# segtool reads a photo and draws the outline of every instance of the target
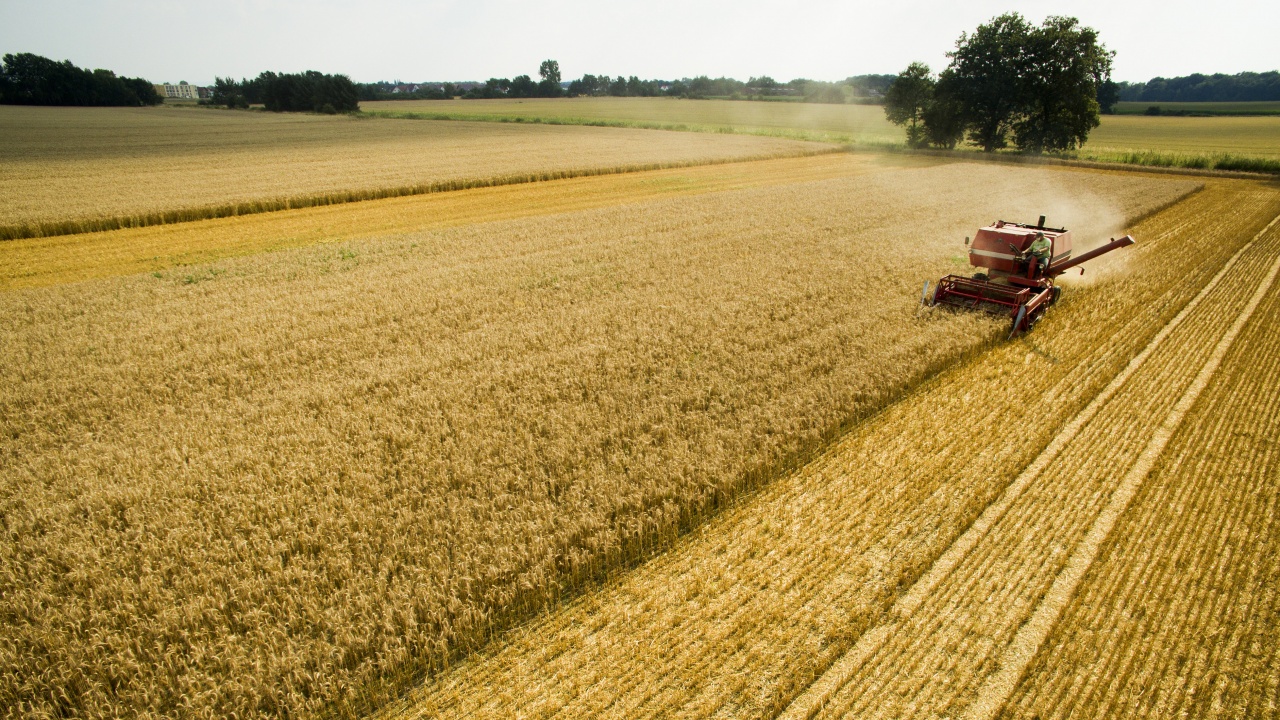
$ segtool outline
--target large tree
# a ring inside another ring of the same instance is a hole
[[[561,74],[558,61],[549,59],[542,62],[539,69],[540,81],[537,87],[537,94],[542,97],[559,97],[563,95],[561,84]]]
[[[917,146],[926,143],[951,148],[963,137],[989,153],[1013,143],[1024,152],[1061,151],[1083,144],[1091,130],[1099,125],[1100,100],[1114,102],[1114,85],[1110,80],[1113,53],[1100,44],[1096,30],[1081,26],[1075,18],[1051,16],[1039,27],[1032,26],[1018,13],[1006,13],[977,28],[973,34],[962,34],[950,56],[951,63],[935,82],[924,65],[914,64],[898,77],[886,97],[886,110],[892,121],[908,125],[908,143]]]
[[[891,123],[906,127],[908,145],[912,147],[922,147],[927,141],[924,124],[925,114],[932,102],[935,84],[927,65],[919,62],[913,62],[901,73],[895,79],[886,92],[884,98],[884,112]]]
[[[1014,123],[1025,108],[1025,77],[1031,65],[1028,55],[1032,28],[1022,16],[1016,13],[1008,13],[995,18],[988,24],[979,26],[972,35],[962,33],[955,50],[949,53],[952,78],[951,91],[962,110],[970,141],[988,152],[1005,147]]]
[[[1113,54],[1098,42],[1096,30],[1080,26],[1077,18],[1048,17],[1041,26],[1028,35],[1028,49],[1021,93],[1024,105],[1014,125],[1016,143],[1021,150],[1033,152],[1067,150],[1083,144],[1091,130],[1099,125],[1099,90],[1110,78]]]

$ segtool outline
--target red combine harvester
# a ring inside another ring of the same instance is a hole
[[[927,281],[920,301],[926,305],[946,304],[969,309],[980,309],[998,313],[1008,313],[1012,321],[1010,338],[1031,329],[1060,295],[1062,289],[1055,285],[1055,278],[1091,259],[1116,249],[1134,244],[1135,239],[1127,235],[1072,259],[1072,236],[1067,229],[1046,227],[1044,215],[1036,225],[999,221],[980,229],[971,242],[966,238],[970,263],[974,268],[984,269],[969,277],[950,275],[940,279],[931,297]],[[1043,234],[1050,246],[1048,263],[1044,267],[1029,251],[1038,234]]]

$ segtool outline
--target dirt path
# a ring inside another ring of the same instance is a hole
[[[1091,268],[1092,283],[1074,288],[1032,337],[999,346],[944,374],[845,437],[827,455],[726,513],[655,561],[509,637],[505,644],[441,677],[387,714],[423,717],[773,717],[782,712],[903,716],[955,715],[967,709],[1000,667],[1027,667],[1045,636],[1018,636],[1082,545],[1109,536],[1098,517],[1120,517],[1123,507],[1107,510],[1121,481],[1148,453],[1153,427],[1172,416],[1268,275],[1280,241],[1275,230],[1259,233],[1280,211],[1280,193],[1263,185],[1220,182],[1132,229],[1141,243],[1119,261],[1125,268]],[[1007,682],[990,691],[996,711],[1011,691]],[[1072,586],[1052,608],[1056,619],[1075,593]],[[1096,547],[1071,564],[1090,567]],[[1005,655],[1016,640],[1028,655]]]

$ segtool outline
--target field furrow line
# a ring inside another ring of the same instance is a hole
[[[1194,339],[1192,342],[1192,345],[1194,345]]]
[[[964,560],[971,570],[951,577],[930,596],[929,606],[896,627],[891,644],[875,654],[874,663],[859,669],[823,714],[893,715],[916,712],[912,708],[935,707],[939,713],[966,693],[971,680],[987,675],[991,652],[1008,644],[1019,622],[1035,609],[1028,599],[1040,598],[1049,588],[1072,548],[1081,541],[1111,492],[1105,478],[1122,476],[1137,460],[1145,442],[1146,414],[1164,415],[1173,407],[1183,386],[1191,383],[1200,359],[1214,343],[1224,307],[1228,312],[1244,303],[1232,286],[1219,287],[1213,301],[1192,309],[1196,319],[1179,331],[1178,341],[1142,369],[1144,380],[1124,389],[1125,397],[1113,399],[1107,411],[1120,416],[1092,426],[1071,445],[1070,455],[1059,462],[1062,468],[1081,468],[1085,474],[1057,478],[1026,498],[1027,508],[1007,518],[1005,534],[1021,545],[1006,546],[1007,540],[994,538],[982,546],[987,549]],[[1234,265],[1233,282],[1237,284],[1243,267],[1246,277],[1267,272],[1254,258]],[[891,691],[878,693],[867,690],[892,677]],[[907,657],[914,652],[930,655],[927,665],[918,664],[924,659]],[[909,705],[895,704],[894,698],[911,698]],[[1026,528],[1041,528],[1031,535]]]
[[[1111,500],[1090,530],[1084,542],[1077,549],[1035,613],[1019,632],[1007,653],[1002,657],[999,671],[988,680],[964,716],[973,720],[993,718],[1012,694],[1027,667],[1055,624],[1122,513],[1126,510],[1140,484],[1150,472],[1182,420],[1207,386],[1234,341],[1265,297],[1280,270],[1280,258],[1273,263],[1264,283],[1254,293],[1245,309],[1215,347],[1212,355],[1173,410],[1157,429],[1139,461],[1122,480]],[[1266,227],[1271,228],[1280,217]]]
[[[920,606],[988,534],[991,528],[1004,517],[1012,506],[1077,435],[1146,362],[1165,341],[1200,305],[1219,285],[1256,241],[1280,220],[1277,216],[1231,256],[1208,282],[1102,390],[1055,435],[1048,445],[1015,479],[996,502],[989,506],[972,525],[895,604],[888,614],[889,622],[866,633],[850,651],[839,660],[780,716],[789,719],[814,717],[830,700],[832,694],[847,683],[852,674],[883,646],[886,639],[898,631],[903,620],[914,614]]]
[[[1127,715],[1255,717],[1277,711],[1260,712],[1275,695],[1262,689],[1275,673],[1258,670],[1276,634],[1275,586],[1265,581],[1278,571],[1277,511],[1275,438],[1280,429],[1280,337],[1275,332],[1280,293],[1273,289],[1267,308],[1237,343],[1221,372],[1237,382],[1214,382],[1189,418],[1133,503],[1122,532],[1117,530],[1084,582],[1085,593],[1076,597],[1003,713],[1003,717],[1123,716]]]
[[[1205,574],[1205,567],[1210,565],[1210,574],[1229,573],[1228,558],[1217,556],[1211,548],[1222,547],[1238,527],[1258,528],[1258,518],[1240,513],[1252,511],[1252,506],[1243,502],[1245,484],[1237,485],[1226,504],[1239,510],[1214,523],[1199,525],[1199,518],[1193,513],[1208,503],[1204,498],[1218,492],[1218,477],[1213,451],[1223,441],[1233,413],[1224,412],[1216,416],[1202,443],[1197,443],[1197,455],[1180,459],[1188,475],[1197,481],[1179,487],[1168,506],[1189,510],[1178,513],[1176,522],[1169,522],[1165,516],[1151,515],[1145,518],[1140,534],[1152,537],[1156,548],[1169,548],[1170,556],[1164,563],[1138,563],[1110,576],[1105,582],[1111,591],[1101,591],[1104,597],[1119,596],[1115,607],[1140,606],[1143,597],[1154,590],[1170,596],[1164,589],[1167,583],[1175,581],[1176,575],[1168,575],[1166,566],[1186,567],[1198,576]],[[1199,627],[1202,617],[1216,617],[1227,600],[1223,595],[1205,590],[1198,581],[1184,586],[1183,595],[1194,594],[1196,598],[1186,601],[1192,609],[1186,621],[1190,627]],[[1129,684],[1146,685],[1146,678],[1164,675],[1171,658],[1163,655],[1152,657],[1138,646],[1129,646],[1125,659],[1128,664],[1138,666],[1139,676]],[[1185,631],[1179,626],[1168,626],[1153,631],[1152,642],[1157,646],[1168,643],[1169,635]],[[1126,683],[1129,674],[1105,669],[1103,675],[1112,677],[1111,686],[1120,687]],[[1110,606],[1099,603],[1089,615],[1094,618],[1105,615]],[[1206,652],[1206,664],[1216,666],[1215,651],[1212,647]],[[1265,374],[1275,362],[1269,358],[1265,366],[1258,369]],[[1184,535],[1196,540],[1190,544],[1177,538]],[[1117,661],[1107,653],[1103,653],[1110,665]],[[1205,482],[1203,478],[1213,478],[1214,482]],[[1228,587],[1240,586],[1235,583],[1227,583]],[[1254,581],[1244,581],[1247,588]]]
[[[1131,260],[1140,284],[1098,270],[1095,291],[1068,296],[1044,332],[1000,346],[922,386],[908,398],[852,431],[828,454],[673,546],[667,553],[623,578],[619,585],[513,635],[505,645],[426,686],[385,715],[415,717],[498,717],[520,712],[529,717],[772,717],[784,710],[867,633],[883,633],[885,614],[1071,421],[1214,278],[1249,239],[1235,235],[1219,220],[1229,218],[1253,232],[1273,219],[1280,207],[1272,190],[1249,189],[1247,203],[1231,185],[1208,182],[1206,189],[1132,229],[1142,240]],[[1032,435],[1012,442],[995,435],[973,444],[960,433],[916,432],[925,427],[997,427],[1012,415],[1024,413]],[[1047,588],[1065,557],[1041,546],[1034,553],[1050,562],[1040,573]],[[1180,389],[1159,387],[1160,406],[1172,406]],[[1024,374],[1042,379],[1021,390],[1007,378]],[[1145,441],[1135,429],[1126,445],[1136,455]],[[887,692],[897,692],[892,678],[867,678]],[[1083,536],[1093,518],[1084,507],[1079,533]],[[1200,302],[1198,317],[1223,311]],[[1095,516],[1107,499],[1100,495],[1089,503]],[[1169,361],[1162,356],[1148,361],[1146,372]],[[969,655],[988,652],[967,642]],[[905,663],[916,667],[921,658],[907,655]],[[1051,494],[1043,503],[1062,503]],[[1059,406],[1073,411],[1059,418]],[[1037,593],[1034,581],[1023,592]]]

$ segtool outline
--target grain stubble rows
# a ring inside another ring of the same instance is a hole
[[[1007,216],[1028,204],[1084,219],[1086,207],[1108,207],[1119,218],[1171,201],[1195,187],[1186,180],[945,164],[661,201],[372,240],[338,251],[322,247],[223,261],[175,275],[144,275],[4,293],[3,444],[5,643],[0,650],[6,707],[41,712],[108,712],[109,708],[187,715],[308,713],[360,700],[370,688],[437,667],[583,584],[644,557],[745,488],[770,480],[851,418],[857,418],[993,335],[999,323],[979,317],[912,317],[917,280],[952,268],[955,238],[970,228],[972,212]],[[880,242],[920,207],[929,207],[930,230],[905,247]]]
[[[1211,280],[1246,241],[1280,211],[1280,197],[1269,187],[1211,183],[1204,192],[1138,225],[1141,242],[1112,272],[1077,290],[1032,337],[997,348],[928,384],[843,439],[835,449],[605,591],[517,633],[503,647],[431,683],[387,715],[496,717],[518,709],[530,717],[771,717],[781,712],[871,630],[887,627],[893,605],[1065,427]],[[815,704],[804,698],[791,709],[797,713],[938,717],[963,711],[998,665],[998,659],[1109,500],[1108,490],[1132,465],[1149,440],[1148,418],[1167,416],[1270,266],[1278,243],[1274,231],[1265,235],[1218,290],[1142,368],[1068,444],[1046,473],[905,619],[900,632],[882,632],[874,648]],[[1010,706],[1037,713],[1034,685],[1023,683]],[[972,429],[999,427],[1018,416],[1020,435],[982,435]],[[1187,683],[1161,678],[1169,693],[1185,704]],[[1042,653],[1027,675],[1037,677],[1055,664]],[[1275,594],[1254,586],[1238,591],[1266,601]],[[1265,702],[1267,684],[1255,671],[1249,677]],[[1126,274],[1141,273],[1144,283],[1126,282]],[[1133,684],[1110,691],[1142,694]],[[1255,621],[1245,635],[1268,632]],[[1176,630],[1164,629],[1166,642],[1176,643]],[[1057,683],[1080,682],[1065,671]],[[1217,672],[1202,658],[1201,671]]]

